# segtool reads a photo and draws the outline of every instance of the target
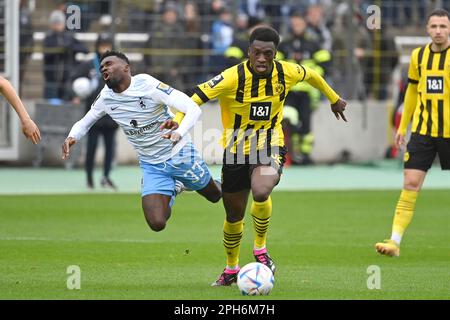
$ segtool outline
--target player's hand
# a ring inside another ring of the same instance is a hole
[[[170,133],[170,137],[167,139],[170,139],[173,143],[174,145],[180,141],[182,137],[181,136],[178,132],[173,131]]]
[[[405,146],[406,144],[405,135],[401,133],[398,132],[395,137],[395,144],[396,148],[400,149],[400,148]]]
[[[167,129],[172,130],[162,136],[165,139],[169,139],[175,144],[181,139],[181,135],[176,132],[174,132],[177,128],[178,130],[179,125],[178,123],[172,120],[167,120],[161,124],[160,129],[161,130]]]
[[[347,120],[343,112],[344,112],[346,107],[347,103],[345,100],[341,99],[340,98],[337,102],[331,105],[332,112],[334,113],[338,121],[339,120],[341,116],[342,118],[346,123],[347,121]]]
[[[167,120],[162,123],[160,127],[160,131],[161,130],[167,129],[174,130],[178,129],[179,125],[179,124],[171,119],[172,120]]]
[[[70,153],[70,147],[76,143],[76,140],[72,137],[67,137],[64,142],[62,146],[62,159],[64,160],[68,158]]]
[[[23,134],[35,144],[38,144],[41,139],[40,131],[36,124],[35,124],[33,120],[29,119],[28,119],[22,122],[22,130]]]

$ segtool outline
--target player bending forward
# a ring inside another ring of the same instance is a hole
[[[200,108],[185,94],[161,82],[147,74],[142,74],[131,76],[129,59],[122,53],[110,50],[101,57],[100,70],[106,85],[92,105],[91,110],[79,121],[72,128],[62,147],[62,158],[67,159],[69,155],[69,149],[86,134],[95,122],[107,114],[120,125],[133,147],[137,150],[143,177],[142,182],[142,206],[146,220],[152,230],[157,231],[163,230],[170,216],[174,198],[183,188],[179,181],[187,188],[194,190],[212,202],[218,202],[221,197],[221,189],[212,178],[208,168],[192,144],[188,130],[194,125],[201,113]],[[173,117],[168,108],[169,104],[187,115],[174,132],[161,128],[161,124]],[[170,141],[161,137],[170,133]]]

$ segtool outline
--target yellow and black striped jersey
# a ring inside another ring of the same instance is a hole
[[[275,60],[271,73],[266,76],[261,76],[255,73],[250,67],[250,62],[247,60],[224,71],[214,78],[197,86],[191,98],[199,105],[217,97],[221,108],[221,114],[224,131],[222,137],[222,146],[235,154],[242,145],[245,155],[256,146],[257,150],[273,146],[284,146],[284,140],[281,122],[283,118],[283,106],[288,90],[300,81],[308,81],[323,92],[333,104],[340,98],[315,71],[307,67],[289,62]],[[175,120],[179,120],[178,113]]]
[[[416,49],[412,53],[408,75],[408,81],[410,85],[417,85],[417,90],[418,96],[415,100],[415,105],[409,107],[414,109],[412,128],[412,132],[433,137],[439,137],[450,138],[450,56],[448,48],[440,52],[433,52],[431,49],[431,44]],[[408,108],[405,102],[405,109]]]

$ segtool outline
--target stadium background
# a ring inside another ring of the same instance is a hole
[[[198,10],[197,26],[184,34],[163,34],[174,47],[147,47],[147,41],[152,38],[151,26],[161,20],[162,1],[117,0],[63,1],[38,0],[18,1],[2,0],[0,6],[1,74],[10,80],[20,93],[26,107],[41,127],[43,135],[42,150],[23,139],[15,114],[2,98],[0,109],[0,230],[0,298],[69,298],[236,299],[237,292],[202,290],[219,272],[223,259],[220,232],[223,210],[220,205],[211,210],[203,201],[199,205],[195,194],[177,200],[170,228],[160,235],[149,233],[140,214],[139,200],[140,174],[135,153],[122,133],[118,134],[115,164],[112,175],[119,187],[119,194],[102,191],[87,192],[83,170],[84,146],[81,142],[68,165],[60,161],[60,145],[75,119],[80,117],[84,108],[68,102],[53,106],[43,99],[43,40],[48,29],[49,14],[55,9],[76,5],[81,9],[81,28],[71,32],[92,51],[99,32],[106,31],[114,34],[115,46],[130,56],[134,73],[165,71],[149,67],[145,61],[151,55],[173,55],[182,61],[172,85],[184,90],[215,75],[210,25],[218,18],[212,7],[221,1],[206,0],[192,1]],[[392,148],[396,120],[401,109],[401,97],[411,50],[428,42],[424,26],[425,13],[436,7],[450,6],[450,1],[351,1],[321,1],[324,8],[324,21],[334,36],[340,36],[342,47],[331,49],[334,64],[327,78],[349,104],[346,112],[349,123],[336,122],[326,101],[322,101],[313,116],[314,148],[312,154],[316,167],[288,167],[274,196],[275,212],[269,242],[285,269],[278,276],[273,299],[347,299],[448,298],[449,218],[448,214],[450,179],[436,167],[431,170],[409,235],[407,256],[399,263],[377,257],[371,245],[388,234],[395,203],[402,181],[402,153]],[[201,121],[190,134],[217,176],[220,171],[221,150],[217,143],[211,143],[220,127],[219,106],[213,101],[204,106]],[[291,8],[302,10],[318,1],[261,1],[261,8],[254,17],[277,27],[284,38],[289,34],[287,21]],[[83,291],[76,293],[65,288],[65,267],[70,264],[80,264],[87,276]],[[379,265],[385,272],[382,292],[366,288],[366,267],[372,264]],[[371,4],[381,8],[381,29],[369,30],[366,23],[370,13],[366,10]],[[244,1],[224,1],[235,22]],[[179,22],[188,30],[183,13],[185,1],[173,1],[179,12]],[[185,266],[197,270],[184,279],[178,275]],[[355,48],[365,49],[363,59],[355,59]],[[250,245],[251,230],[247,228],[243,248]],[[19,27],[24,10],[31,22]],[[101,144],[96,160],[102,163],[103,153]],[[90,55],[78,54],[77,61],[88,59]],[[149,275],[153,273],[161,275],[157,283]],[[298,212],[291,207],[299,201],[302,205]],[[250,255],[243,254],[242,261],[250,260]],[[177,279],[177,285],[171,283],[171,276]]]

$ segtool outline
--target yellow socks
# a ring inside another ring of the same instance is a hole
[[[253,221],[254,231],[254,249],[258,250],[266,247],[266,240],[269,223],[272,211],[272,202],[270,196],[266,201],[262,202],[257,202],[253,200],[251,207],[251,213]]]
[[[223,228],[223,242],[227,256],[227,269],[234,269],[238,266],[239,258],[240,246],[243,233],[243,227],[244,223],[243,220],[237,222],[231,223],[225,220]]]
[[[401,193],[400,198],[397,204],[394,217],[391,240],[394,240],[399,246],[401,241],[401,240],[404,233],[411,221],[413,216],[414,212],[415,205],[418,194],[419,193],[415,191],[411,191],[403,189]]]

